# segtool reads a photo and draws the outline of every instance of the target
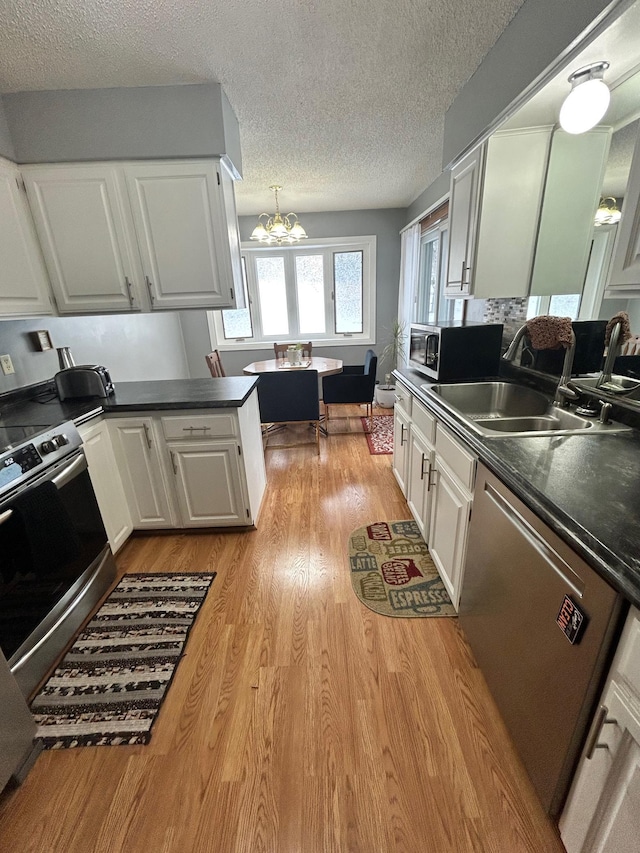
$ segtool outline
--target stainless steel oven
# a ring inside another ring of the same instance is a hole
[[[41,431],[42,427],[13,427],[10,435],[3,429],[5,446],[0,455],[0,647],[24,695],[32,694],[115,577],[115,566],[89,476],[81,439],[73,423],[69,422],[53,429]]]

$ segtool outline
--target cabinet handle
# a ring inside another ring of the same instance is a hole
[[[182,431],[186,431],[190,433],[190,434],[194,432],[195,431],[205,431],[203,432],[209,431],[211,427],[210,426],[206,426],[198,427],[189,426],[189,427],[182,428]]]
[[[402,401],[402,397],[396,394],[394,396],[396,402],[401,403]]]
[[[172,467],[173,469],[174,475],[177,475],[178,473],[177,465],[176,464],[175,455],[173,451],[170,451],[170,455]]]
[[[433,469],[431,463],[432,462],[429,462],[428,473],[427,478],[428,476],[427,483],[427,491],[430,492],[431,488],[435,486],[435,482],[432,482],[431,476],[432,474]]]
[[[461,290],[463,289],[465,282],[465,276],[466,260],[462,260],[461,271]]]
[[[590,737],[587,743],[585,757],[587,760],[591,760],[596,749],[609,749],[608,745],[598,743],[598,741],[604,725],[609,724],[617,725],[617,720],[612,718],[608,718],[608,709],[605,705],[601,705],[599,709],[595,724]]]
[[[127,290],[128,298],[130,303],[130,307],[134,308],[134,300],[132,292],[132,285],[128,277],[125,277],[125,283]]]
[[[400,442],[401,446],[404,444],[405,440],[405,425],[401,423],[401,433]]]
[[[424,469],[424,465],[426,460],[425,454],[421,454],[422,458],[421,467],[421,474],[420,476],[421,480],[424,480],[425,473]]]
[[[153,286],[148,276],[145,276],[145,281],[148,289],[151,305],[153,305],[155,301],[155,298],[153,292]]]
[[[148,425],[145,422],[143,425],[147,446],[150,450],[152,446],[152,441],[151,441],[149,429]]]

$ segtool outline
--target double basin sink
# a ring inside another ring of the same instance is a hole
[[[552,405],[548,396],[527,387],[500,381],[481,381],[455,384],[423,384],[422,388],[428,396],[433,396],[453,412],[472,430],[484,437],[546,435],[569,435],[581,433],[613,433],[627,431],[631,428],[612,422],[606,423],[579,415],[568,409]]]

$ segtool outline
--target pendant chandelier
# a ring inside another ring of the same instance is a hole
[[[600,226],[606,224],[615,224],[621,219],[621,212],[617,207],[615,198],[611,197],[601,198],[598,209],[595,215],[594,226]]]
[[[290,213],[282,217],[279,208],[278,193],[282,190],[281,186],[273,185],[269,188],[275,193],[275,214],[271,216],[265,212],[259,216],[259,220],[251,235],[250,239],[259,241],[269,245],[274,244],[278,245],[295,243],[308,237],[298,218],[296,213]]]

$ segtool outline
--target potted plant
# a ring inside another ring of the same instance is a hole
[[[404,361],[406,350],[404,331],[406,325],[395,318],[391,328],[389,340],[384,348],[380,357],[380,365],[389,369],[384,375],[384,383],[376,385],[376,404],[384,408],[393,408],[395,401],[395,386],[392,382],[391,370],[395,369],[400,361]]]

